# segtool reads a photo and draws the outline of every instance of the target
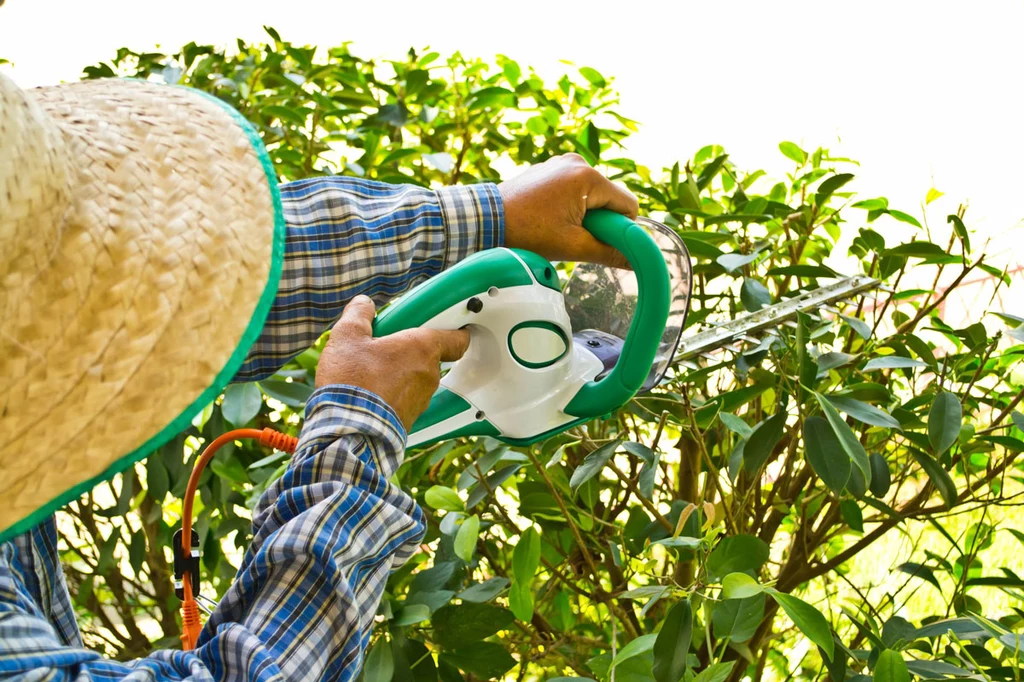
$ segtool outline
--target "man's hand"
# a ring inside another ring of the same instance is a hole
[[[533,251],[550,260],[595,262],[622,268],[629,268],[623,254],[595,239],[581,224],[587,210],[603,208],[619,212],[635,220],[638,212],[638,200],[628,191],[614,184],[591,167],[578,154],[568,154],[550,159],[499,185],[505,212],[505,246]]]
[[[395,412],[408,430],[427,407],[440,379],[440,362],[451,362],[460,359],[469,346],[469,333],[465,330],[443,331],[420,328],[407,330],[385,337],[373,338],[371,330],[376,308],[370,298],[358,295],[345,308],[341,317],[334,327],[319,361],[315,383],[318,388],[332,384],[355,385],[379,395]]]

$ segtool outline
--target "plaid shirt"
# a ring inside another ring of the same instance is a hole
[[[54,518],[0,546],[0,677],[24,680],[351,680],[358,674],[387,576],[411,556],[424,532],[422,513],[411,497],[388,481],[404,457],[405,430],[392,409],[373,393],[352,386],[334,385],[318,389],[309,400],[298,447],[284,476],[266,490],[253,514],[254,537],[234,582],[207,622],[195,651],[158,651],[143,659],[125,663],[108,660],[84,648],[58,558]],[[476,251],[500,245],[503,239],[503,206],[494,185],[427,190],[331,176],[283,185],[282,196],[288,229],[285,263],[279,291],[261,336],[235,379],[247,381],[266,377],[312,342],[337,319],[345,303],[357,294],[368,294],[380,304]]]

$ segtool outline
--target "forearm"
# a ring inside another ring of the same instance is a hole
[[[420,510],[409,496],[387,481],[402,462],[405,433],[397,417],[376,395],[359,388],[336,385],[317,390],[307,405],[307,417],[298,448],[285,474],[266,491],[253,513],[255,535],[237,577],[205,626],[197,648],[192,651],[159,650],[146,658],[124,663],[105,659],[75,643],[61,640],[19,577],[26,566],[0,544],[0,675],[26,673],[33,679],[82,680],[148,679],[161,682],[226,680],[249,681],[287,679],[348,681],[358,674],[376,610],[391,569],[407,560],[417,547],[425,528]]]
[[[237,578],[209,620],[200,640],[200,647],[216,638],[220,627],[237,624],[258,636],[287,679],[350,679],[358,670],[380,598],[392,567],[404,563],[415,550],[425,528],[420,510],[410,497],[387,481],[402,461],[405,433],[395,414],[376,395],[355,387],[329,386],[317,391],[307,405],[307,417],[298,448],[286,473],[265,492],[253,513],[254,537]]]
[[[372,297],[378,306],[477,251],[500,245],[503,239],[503,206],[496,186],[487,184],[445,188],[433,191],[410,185],[391,185],[345,177],[335,176],[288,183],[282,187],[282,202],[288,228],[284,268],[278,292],[261,335],[235,378],[236,382],[263,379],[311,344],[337,319],[345,304],[359,293]]]

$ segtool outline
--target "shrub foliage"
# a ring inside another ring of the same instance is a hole
[[[510,448],[490,439],[449,442],[409,453],[395,479],[425,507],[430,527],[421,552],[390,579],[362,676],[366,681],[525,679],[688,680],[930,678],[1018,679],[1021,579],[1008,567],[985,567],[982,556],[997,536],[1024,542],[1024,536],[989,513],[1020,494],[1021,388],[1011,380],[1024,348],[1020,317],[976,315],[971,325],[957,329],[942,320],[943,302],[970,277],[982,275],[1005,287],[1010,279],[973,251],[962,209],[935,227],[878,199],[855,195],[855,162],[784,141],[779,147],[793,169],[781,182],[735,166],[721,147],[710,146],[658,173],[625,156],[621,143],[638,125],[622,115],[610,78],[583,66],[550,84],[504,55],[492,62],[412,51],[398,61],[360,59],[345,45],[324,49],[292,45],[268,28],[269,42],[223,50],[191,43],[174,54],[119,51],[111,62],[85,68],[85,77],[130,76],[195,86],[232,104],[257,127],[283,180],[337,173],[427,186],[500,180],[501,174],[561,153],[576,152],[640,195],[643,210],[677,229],[694,256],[695,288],[687,335],[831,281],[837,265],[882,280],[887,287],[797,319],[735,349],[676,366],[663,385],[611,415],[529,448]],[[64,559],[87,639],[97,649],[124,659],[177,643],[178,623],[167,558],[188,474],[200,445],[232,427],[273,425],[297,434],[317,363],[317,345],[264,382],[232,386],[172,443],[131,471],[72,505],[62,515]],[[202,479],[198,521],[208,593],[223,593],[250,538],[248,507],[285,466],[286,457],[244,442],[222,452]],[[896,577],[881,585],[857,584],[856,563],[881,564]],[[880,556],[878,548],[896,533],[908,539],[907,556]],[[907,603],[920,591],[932,591],[933,612],[908,614]],[[995,594],[1012,605],[998,613],[987,607]],[[937,541],[918,546],[923,528]]]

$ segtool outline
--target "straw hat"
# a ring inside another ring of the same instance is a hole
[[[184,428],[234,375],[260,331],[277,288],[283,250],[284,223],[275,175],[258,135],[237,112],[213,97],[194,90],[139,81],[99,80],[24,91],[0,74],[0,541],[32,526],[54,510],[155,450]]]

